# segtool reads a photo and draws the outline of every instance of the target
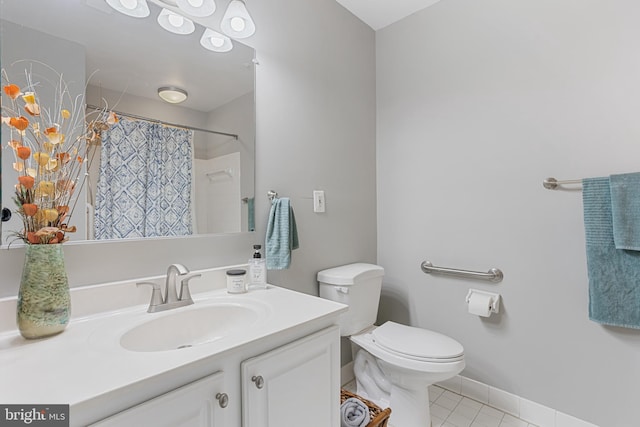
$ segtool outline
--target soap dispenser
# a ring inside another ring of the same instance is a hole
[[[249,260],[249,289],[266,289],[267,281],[267,275],[266,260],[262,258],[261,249],[261,245],[255,244],[257,245],[253,245],[254,253],[252,259]]]

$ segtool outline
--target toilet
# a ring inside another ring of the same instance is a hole
[[[391,407],[390,424],[397,427],[427,427],[431,425],[428,390],[429,385],[451,378],[461,372],[465,366],[463,345],[448,336],[429,330],[404,325],[389,321],[375,327],[384,270],[381,266],[364,263],[355,263],[320,271],[317,275],[320,297],[349,305],[348,311],[341,315],[339,322],[341,335],[349,338],[353,344],[354,365],[357,387],[357,394],[372,401],[382,408]]]

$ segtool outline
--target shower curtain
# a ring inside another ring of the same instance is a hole
[[[95,218],[95,239],[101,239],[192,235],[191,192],[193,131],[150,122],[122,119],[103,133],[99,176],[96,195]]]

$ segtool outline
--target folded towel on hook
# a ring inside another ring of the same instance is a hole
[[[266,263],[267,269],[274,270],[288,269],[291,262],[291,251],[298,248],[299,244],[295,219],[293,210],[290,203],[290,198],[274,198],[272,202],[267,228],[265,250]]]
[[[629,174],[610,175],[610,183],[612,210],[613,230],[615,246],[618,249],[623,249],[640,251],[640,173],[629,173]]]
[[[341,404],[341,427],[366,427],[370,421],[370,415],[368,406],[363,402],[356,398],[348,398]]]
[[[614,241],[610,178],[589,178],[583,180],[583,201],[586,251],[589,282],[589,318],[594,321],[608,325],[640,329],[640,260],[640,252],[616,249]]]

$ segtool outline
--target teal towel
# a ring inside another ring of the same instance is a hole
[[[640,252],[616,249],[614,242],[610,182],[610,178],[589,178],[583,180],[583,202],[586,249],[589,283],[589,316],[591,320],[604,324],[632,328],[640,328],[640,268]]]
[[[248,230],[251,231],[255,231],[255,199],[252,197],[247,199],[248,211]]]
[[[614,241],[616,249],[640,250],[640,173],[631,173],[629,174],[611,175],[610,180]]]
[[[267,269],[274,270],[288,269],[291,262],[291,251],[299,247],[296,222],[289,198],[277,198],[273,200],[269,216],[266,238],[266,261]]]

